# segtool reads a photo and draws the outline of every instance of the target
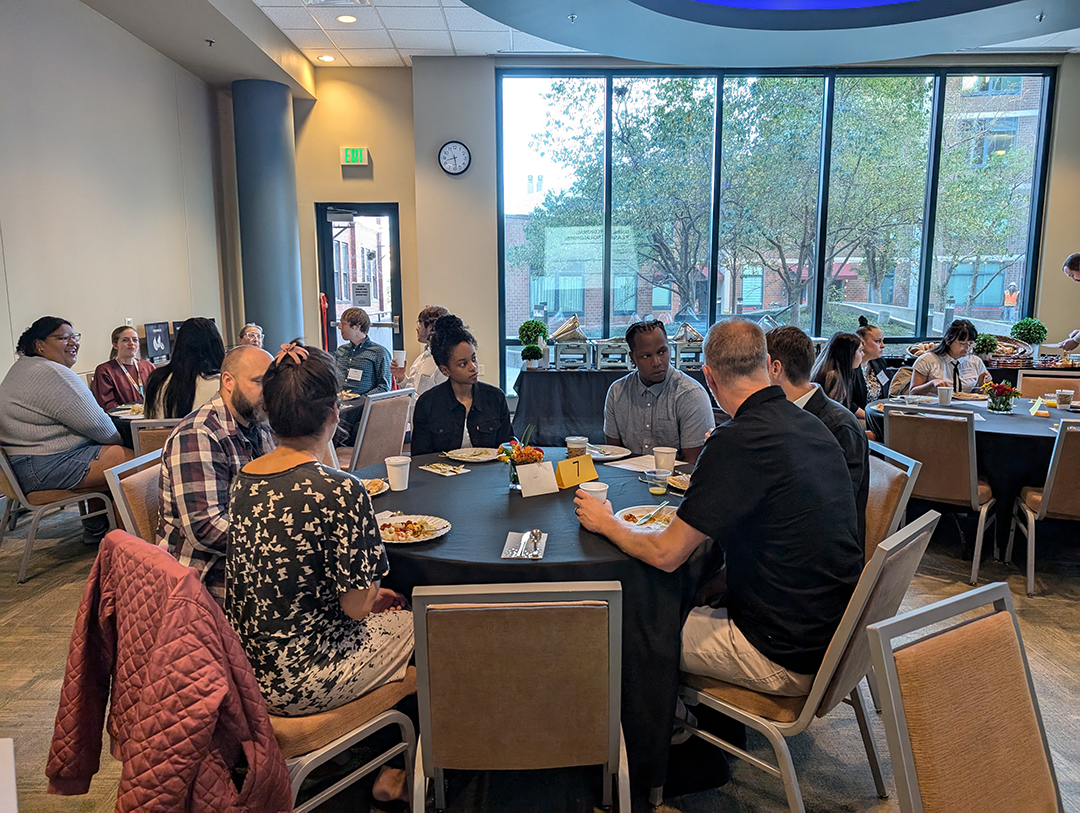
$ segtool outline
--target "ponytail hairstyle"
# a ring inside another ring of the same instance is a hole
[[[449,366],[452,353],[459,343],[466,342],[475,347],[477,343],[475,338],[466,327],[460,318],[452,314],[448,314],[437,319],[433,326],[430,342],[431,355],[439,367]]]
[[[67,320],[52,316],[43,316],[33,322],[19,337],[16,348],[19,355],[29,357],[39,355],[36,346],[39,341],[44,341],[56,330],[64,325],[71,327],[71,323]]]
[[[877,326],[870,323],[865,315],[860,315],[858,319],[859,325],[855,333],[863,340],[867,340],[874,330],[878,330]]]

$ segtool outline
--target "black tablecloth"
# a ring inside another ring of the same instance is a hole
[[[574,512],[574,489],[526,499],[509,489],[508,467],[500,462],[468,464],[469,473],[448,478],[418,469],[420,465],[440,459],[437,454],[413,458],[408,491],[383,493],[372,500],[377,511],[390,510],[441,516],[454,526],[445,537],[425,544],[387,545],[391,573],[384,583],[408,595],[416,585],[616,580],[623,586],[622,718],[632,779],[637,787],[655,787],[664,784],[676,697],[682,625],[700,575],[703,556],[695,556],[675,573],[667,574],[629,557],[604,538],[581,529]],[[666,497],[653,497],[636,473],[598,464],[601,481],[609,484],[608,497],[616,510],[630,506],[656,504],[667,498],[677,505],[680,499],[670,492]],[[549,535],[543,560],[501,560],[508,532],[524,533],[536,527]],[[719,756],[715,764],[715,786],[727,781],[726,762]],[[385,476],[384,466],[376,465],[357,473],[365,477]],[[565,449],[546,449],[548,461],[565,459]]]
[[[613,382],[628,374],[630,370],[521,370],[515,383],[518,401],[513,424],[515,435],[520,438],[528,425],[535,426],[532,442],[544,446],[562,446],[567,436],[584,436],[594,443],[605,443],[605,437],[603,429],[604,407],[607,391]],[[704,374],[699,370],[685,372],[705,387]]]
[[[118,432],[121,438],[121,445],[130,449],[134,449],[131,422],[134,418],[130,417],[120,417],[110,414],[110,417]]]

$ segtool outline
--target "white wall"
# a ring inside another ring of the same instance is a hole
[[[215,142],[213,100],[208,85],[76,0],[5,0],[0,5],[0,269],[4,288],[0,297],[0,375],[10,365],[19,333],[40,315],[51,314],[70,319],[84,336],[77,371],[91,370],[108,357],[110,331],[129,316],[136,322],[181,320],[197,314],[221,320],[221,292],[213,175]]]

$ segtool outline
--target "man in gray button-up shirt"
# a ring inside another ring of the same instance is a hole
[[[606,396],[604,429],[608,444],[626,446],[636,455],[651,454],[656,446],[674,447],[679,450],[681,459],[695,463],[708,433],[715,426],[709,394],[697,381],[670,366],[670,348],[662,321],[637,322],[628,328],[626,338],[636,370],[612,384]]]

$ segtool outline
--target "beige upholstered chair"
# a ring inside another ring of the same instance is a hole
[[[110,531],[116,528],[111,499],[102,491],[86,492],[59,490],[47,490],[25,493],[16,478],[5,453],[0,449],[0,494],[6,497],[5,509],[0,522],[0,545],[2,545],[9,523],[15,519],[17,511],[21,509],[31,513],[31,520],[18,573],[18,584],[25,581],[30,557],[40,522],[45,516],[73,505],[80,505],[82,518],[105,514],[108,518]],[[91,511],[89,502],[93,499],[100,500],[104,507]]]
[[[986,528],[995,518],[993,511],[996,502],[989,485],[977,475],[974,413],[968,410],[933,407],[892,405],[886,404],[884,408],[884,442],[887,447],[922,463],[920,475],[911,495],[918,498],[960,506],[979,514],[970,581],[974,585],[977,580]]]
[[[878,544],[896,531],[904,522],[908,502],[922,466],[921,462],[898,453],[872,440],[869,444],[870,481],[866,511],[865,559],[869,562]]]
[[[1021,396],[1027,398],[1034,398],[1047,393],[1052,393],[1059,389],[1072,389],[1074,393],[1074,399],[1080,399],[1080,372],[1069,372],[1065,370],[1056,371],[1040,370],[1027,371],[1020,369],[1017,375],[1017,387],[1021,392]]]
[[[808,695],[799,697],[785,697],[763,694],[732,684],[683,672],[680,694],[689,705],[703,704],[762,733],[775,751],[777,762],[775,766],[697,726],[685,725],[693,734],[782,780],[789,808],[793,812],[803,813],[804,807],[794,766],[785,738],[795,736],[807,728],[815,717],[822,717],[841,702],[847,702],[853,707],[879,796],[886,798],[887,792],[858,686],[870,669],[870,655],[865,630],[868,625],[892,616],[898,609],[940,517],[937,512],[929,512],[880,544],[864,570],[853,595],[827,650]]]
[[[173,430],[183,419],[177,418],[173,419],[141,419],[131,421],[133,447],[136,459],[150,452],[162,449]]]
[[[344,448],[337,450],[342,470],[350,472],[384,461],[387,457],[400,455],[402,451],[414,389],[408,388],[368,396],[359,424],[353,449]]]
[[[620,721],[622,592],[618,582],[556,583],[416,587],[413,594],[420,732],[412,797],[414,813],[423,812],[426,778],[433,778],[436,808],[445,808],[444,769],[483,770],[533,770],[583,765],[604,765],[603,804],[612,804],[612,780],[617,778],[619,810],[629,811],[629,777]]]
[[[119,514],[121,523],[127,532],[155,545],[160,510],[161,448],[106,470],[105,476]]]
[[[888,395],[893,397],[908,394],[913,374],[913,368],[909,367],[901,367],[896,372],[890,382],[889,391]]]
[[[352,702],[332,710],[299,717],[270,716],[275,735],[289,770],[294,806],[304,781],[314,769],[380,730],[392,726],[398,726],[401,740],[333,784],[295,807],[295,813],[309,813],[330,798],[400,754],[404,755],[408,787],[413,786],[412,775],[416,743],[414,726],[407,716],[393,707],[400,701],[416,692],[416,669],[409,667],[403,680],[385,684]]]
[[[1027,595],[1032,596],[1035,591],[1035,523],[1046,518],[1080,520],[1080,418],[1060,421],[1058,436],[1056,440],[1045,485],[1041,488],[1026,487],[1022,489],[1020,497],[1015,502],[1005,560],[1011,562],[1016,528],[1020,528],[1027,538]]]
[[[319,462],[326,466],[329,466],[336,469],[340,469],[340,463],[332,438],[321,452],[319,458]]]
[[[868,632],[871,654],[883,691],[884,723],[902,813],[1050,813],[1064,810],[1009,588],[1005,583],[994,583],[870,626]],[[972,621],[958,616],[990,608],[994,610]],[[925,633],[918,641],[910,642],[912,634]],[[951,628],[941,631],[941,623],[952,621]],[[904,636],[905,645],[896,644]]]

